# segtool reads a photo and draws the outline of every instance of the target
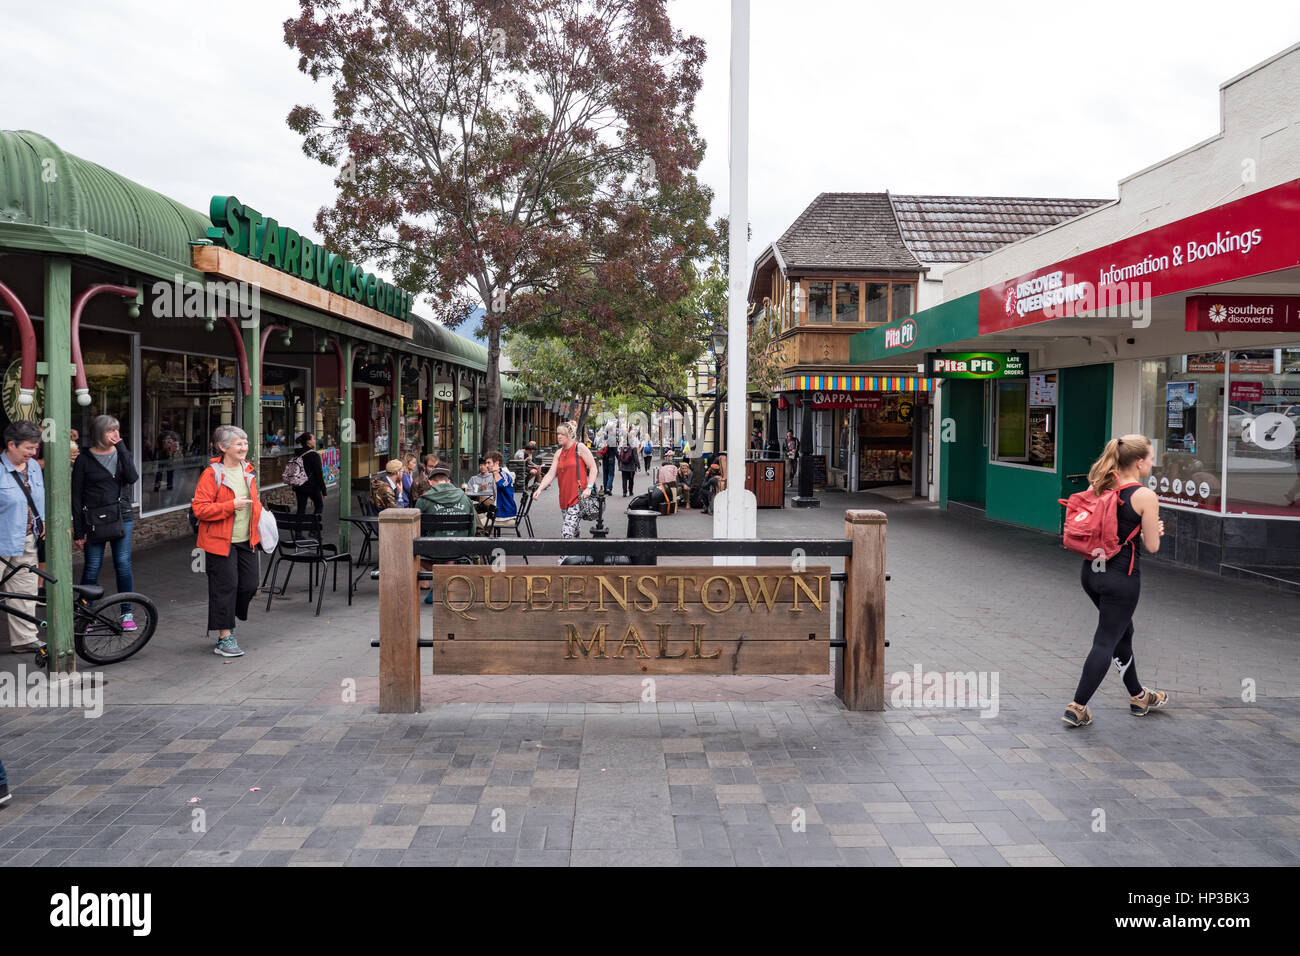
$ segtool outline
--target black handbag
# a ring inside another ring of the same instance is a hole
[[[87,543],[98,544],[120,539],[126,532],[121,514],[120,499],[108,505],[93,507],[83,507],[82,513]],[[114,478],[118,480],[120,490],[121,458],[117,458]]]
[[[87,543],[96,544],[115,540],[124,536],[125,530],[118,501],[110,505],[97,508],[83,508],[83,518]]]

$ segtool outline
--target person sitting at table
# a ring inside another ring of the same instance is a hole
[[[517,514],[518,508],[515,500],[513,483],[514,479],[511,471],[504,467],[504,456],[498,451],[492,450],[485,456],[490,475],[493,479],[495,495],[496,518],[514,518]],[[486,524],[486,515],[479,515],[480,527]]]
[[[384,474],[375,477],[371,485],[371,501],[379,511],[394,507],[406,508],[410,506],[409,487],[409,479],[400,460],[394,459],[387,463]]]
[[[478,459],[478,473],[470,478],[465,487],[466,493],[472,497],[490,497],[494,495],[494,481],[489,472],[486,457]]]
[[[449,465],[437,464],[429,472],[430,488],[416,500],[416,506],[422,514],[437,515],[462,515],[466,518],[464,530],[458,533],[463,536],[473,536],[475,508],[467,495],[450,481],[451,471]],[[422,560],[422,567],[428,571],[434,563],[449,563],[455,560],[455,556],[437,556]],[[457,531],[440,531],[433,536],[457,536]],[[432,591],[425,598],[426,603],[432,603]],[[421,582],[421,589],[425,589],[429,582]]]

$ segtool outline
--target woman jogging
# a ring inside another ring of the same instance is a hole
[[[590,449],[576,441],[576,423],[569,422],[557,425],[556,434],[560,448],[552,461],[551,466],[533,494],[534,501],[554,481],[558,480],[560,507],[563,513],[562,537],[575,538],[579,536],[579,500],[590,496],[594,491],[596,483],[596,470],[595,461]]]
[[[1163,691],[1145,689],[1137,676],[1132,644],[1134,630],[1132,620],[1140,594],[1140,578],[1135,530],[1139,531],[1148,552],[1157,553],[1163,531],[1156,494],[1144,484],[1155,462],[1152,444],[1145,436],[1133,434],[1109,441],[1099,459],[1093,464],[1088,477],[1094,495],[1113,489],[1118,489],[1118,539],[1124,543],[1119,552],[1108,559],[1083,558],[1081,584],[1100,614],[1091,650],[1087,656],[1073,702],[1069,704],[1062,718],[1070,727],[1087,726],[1093,719],[1087,704],[1106,675],[1109,663],[1114,662],[1130,694],[1130,712],[1137,717],[1166,705],[1169,696]]]

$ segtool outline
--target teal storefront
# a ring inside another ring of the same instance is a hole
[[[992,520],[1048,532],[1059,533],[1064,511],[1058,500],[1086,487],[1086,473],[1109,437],[1114,368],[1110,363],[1058,368],[1035,368],[1031,361],[1028,377],[978,380],[944,379],[938,385],[932,431],[937,477],[935,499],[941,507],[970,509]],[[901,361],[924,362],[926,353],[985,347],[978,334],[978,294],[971,294],[853,336],[849,356],[852,364],[897,364]]]

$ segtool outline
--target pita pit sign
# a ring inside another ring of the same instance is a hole
[[[1111,308],[1136,312],[1147,299],[1300,266],[1300,243],[1295,225],[1300,221],[1300,180],[1295,180],[985,288],[979,294],[979,331],[981,335]],[[1258,324],[1242,327],[1262,331]]]
[[[1186,299],[1185,331],[1246,332],[1300,332],[1300,297],[1272,296],[1200,295]]]

